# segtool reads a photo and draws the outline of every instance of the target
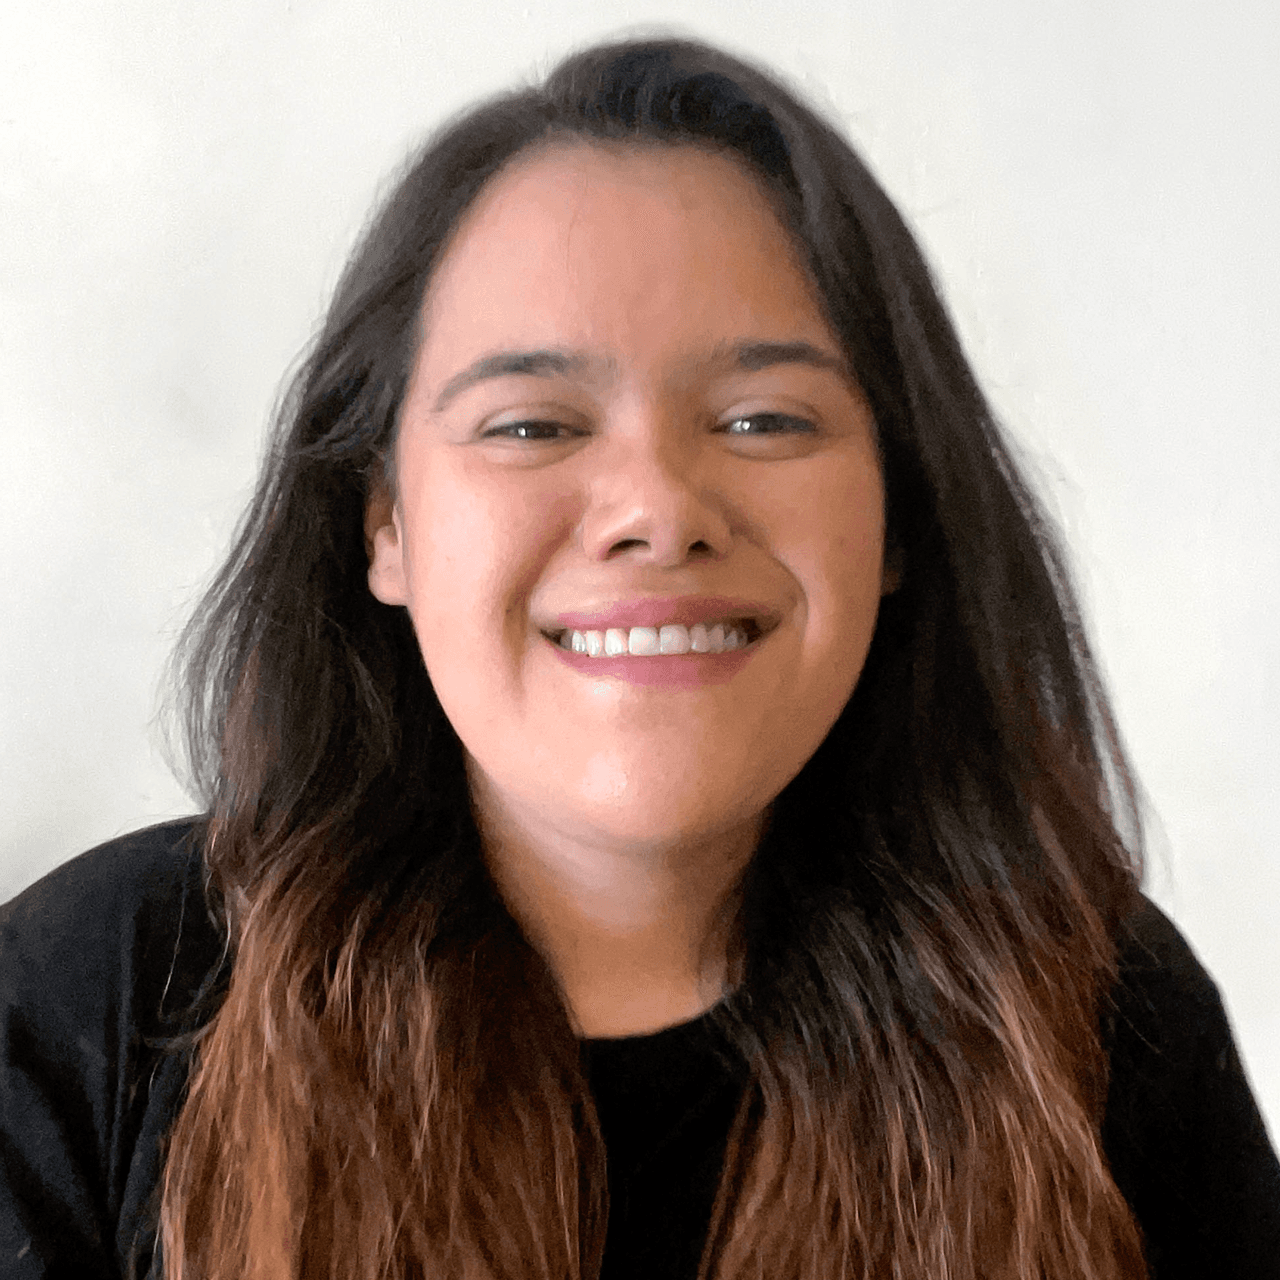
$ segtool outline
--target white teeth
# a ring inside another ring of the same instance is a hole
[[[689,652],[692,646],[690,632],[683,626],[672,624],[663,626],[658,633],[659,651],[663,654],[681,654]]]
[[[605,631],[593,630],[584,631],[566,630],[558,642],[564,649],[594,657],[678,655],[689,653],[715,654],[743,647],[748,643],[746,630],[740,625],[717,623],[709,627],[701,622],[688,627],[678,624],[667,624],[660,627],[611,628]]]
[[[627,649],[629,653],[636,656],[651,656],[659,652],[659,634],[657,628],[647,627],[631,627],[629,634]]]

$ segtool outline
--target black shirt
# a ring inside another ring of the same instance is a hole
[[[155,1207],[163,1141],[184,1096],[190,1058],[165,1047],[177,1031],[196,1025],[215,1006],[223,942],[204,904],[197,821],[165,824],[106,844],[57,869],[0,909],[0,1277],[104,1279],[160,1274],[153,1258]],[[1149,904],[1123,946],[1110,1040],[1111,1081],[1102,1139],[1114,1176],[1142,1227],[1154,1280],[1280,1278],[1280,1169],[1241,1066],[1217,990],[1173,925]],[[585,1060],[605,1135],[611,1202],[605,1280],[693,1280],[742,1081],[718,1050],[710,1019],[703,1017],[651,1035],[585,1042]]]

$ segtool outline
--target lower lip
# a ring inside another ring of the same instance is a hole
[[[677,655],[592,657],[588,654],[570,651],[548,640],[557,656],[572,669],[584,675],[617,679],[637,685],[675,689],[690,689],[729,682],[754,655],[758,640],[747,646],[718,654],[702,654],[692,653]]]

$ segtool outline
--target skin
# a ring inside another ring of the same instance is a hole
[[[464,220],[424,295],[420,348],[398,426],[395,494],[377,493],[369,506],[370,588],[380,600],[408,608],[432,682],[467,751],[469,777],[491,871],[512,912],[559,977],[580,1035],[641,1034],[697,1015],[721,996],[726,980],[719,909],[755,849],[769,805],[819,745],[853,690],[869,646],[885,582],[883,485],[871,415],[789,238],[751,176],[729,158],[697,148],[571,143],[521,156],[490,183]],[[741,597],[764,604],[772,627],[729,681],[675,690],[585,674],[566,665],[544,633],[563,612],[595,612],[623,601],[688,595]],[[567,367],[489,376],[461,386],[459,375],[493,352],[572,351]],[[808,345],[828,363],[788,359],[751,369],[729,354],[744,341]]]

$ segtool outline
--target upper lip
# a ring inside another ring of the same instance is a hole
[[[682,596],[678,597],[649,597],[616,602],[594,611],[564,612],[551,619],[547,632],[555,636],[569,630],[585,631],[637,627],[659,627],[665,624],[691,625],[730,621],[754,622],[762,633],[777,625],[778,613],[771,607],[761,602],[738,598],[715,596]]]

